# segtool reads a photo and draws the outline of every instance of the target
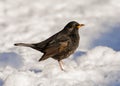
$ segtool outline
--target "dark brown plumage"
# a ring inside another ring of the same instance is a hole
[[[37,50],[42,52],[43,53],[44,53],[42,57],[38,60],[41,61],[47,59],[50,57],[56,60],[58,60],[59,64],[61,69],[63,70],[63,69],[62,65],[61,60],[66,58],[70,56],[75,51],[79,44],[79,33],[78,31],[80,27],[84,26],[84,24],[80,24],[74,21],[70,22],[64,27],[64,29],[52,36],[44,41],[43,41],[39,43],[28,44],[22,43],[16,43],[15,46],[23,46],[30,47]]]

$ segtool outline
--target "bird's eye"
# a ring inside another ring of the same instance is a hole
[[[80,25],[78,24],[75,25],[76,27]]]

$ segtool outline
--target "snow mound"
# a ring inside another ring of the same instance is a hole
[[[42,65],[36,61],[33,64],[34,66],[29,65],[25,66],[19,70],[11,68],[8,68],[2,72],[3,76],[7,76],[2,79],[6,79],[4,81],[4,86],[44,86],[81,86],[79,85],[84,86],[119,86],[120,84],[120,73],[119,75],[120,69],[119,70],[120,64],[120,52],[117,52],[112,49],[107,47],[100,46],[86,52],[86,54],[74,59],[74,57],[64,60],[65,64],[65,71],[61,71],[57,63],[57,62],[53,64],[52,61],[54,60],[50,59],[45,62],[43,62],[43,67],[39,66]],[[7,72],[8,70],[12,70],[12,72]],[[7,75],[4,75],[5,74]]]
[[[15,73],[8,76],[8,77],[5,81],[4,86],[35,86],[35,83],[33,78],[30,78],[32,77],[28,74],[26,73],[28,72],[18,72],[20,73]]]

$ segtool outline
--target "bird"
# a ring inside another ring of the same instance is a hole
[[[81,28],[81,27],[86,25],[82,24],[77,23],[79,22],[74,21],[70,21],[63,29],[52,36],[43,41],[36,43],[16,43],[13,45],[18,46],[23,46],[32,48],[41,52],[42,53],[43,53],[42,57],[39,59],[39,63],[40,62],[49,58],[52,58],[58,61],[59,65],[61,70],[64,70],[63,65],[63,64],[62,60],[69,57],[72,53],[73,54],[78,47],[79,45],[80,36],[79,35],[79,28]]]

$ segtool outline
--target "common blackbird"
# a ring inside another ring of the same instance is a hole
[[[72,21],[68,23],[64,28],[64,29],[54,35],[47,39],[41,42],[37,43],[33,43],[29,44],[25,43],[17,43],[13,45],[17,46],[21,46],[30,47],[39,51],[43,53],[43,56],[38,60],[41,61],[45,60],[51,57],[52,58],[58,61],[59,65],[62,71],[63,69],[62,62],[61,60],[66,58],[70,56],[72,54],[73,54],[77,47],[78,47],[79,43],[79,33],[78,31],[80,27],[84,26],[84,24],[80,24],[75,21]]]

